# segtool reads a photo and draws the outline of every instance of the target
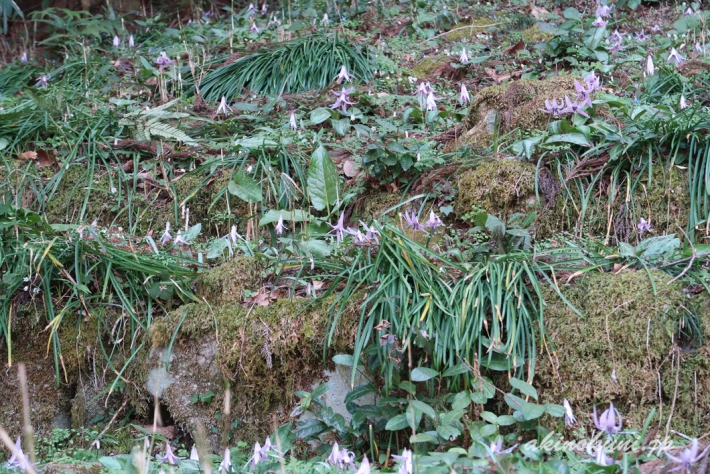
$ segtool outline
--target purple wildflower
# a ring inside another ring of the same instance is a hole
[[[564,104],[562,103],[558,103],[555,97],[552,101],[545,99],[545,109],[538,109],[544,112],[556,116],[560,114],[561,109]]]
[[[599,17],[605,18],[610,16],[611,7],[607,5],[601,5],[597,7],[595,14],[598,18]]]
[[[170,228],[170,222],[166,222],[166,228],[164,233],[161,238],[161,245],[164,245],[171,240],[172,240],[172,237],[170,233],[169,234]]]
[[[256,9],[253,4],[254,3],[250,3],[248,8],[246,12],[248,16],[249,15],[253,15],[256,13]]]
[[[22,438],[18,437],[11,458],[7,462],[4,467],[7,469],[15,470],[19,469],[24,473],[29,466],[30,462],[28,456],[23,453],[21,445],[21,439]]]
[[[420,82],[417,87],[417,89],[414,94],[417,96],[421,103],[425,103],[424,102],[429,93],[433,92],[429,82],[426,83]]]
[[[590,93],[598,90],[601,89],[600,78],[593,73],[592,73],[587,76],[584,79]]]
[[[592,24],[592,26],[599,28],[603,28],[609,23],[600,17],[597,17],[595,21]]]
[[[322,20],[322,24],[325,28],[326,27],[329,25],[329,20],[327,12],[326,14],[325,12]]]
[[[346,69],[345,65],[342,65],[340,71],[336,77],[337,81],[336,82],[337,84],[341,84],[343,80],[347,82],[350,82],[355,76],[348,73]]]
[[[155,456],[161,463],[165,463],[173,465],[178,465],[178,461],[183,458],[176,456],[173,452],[170,444],[166,442],[166,453],[164,456],[159,454]]]
[[[654,75],[655,71],[655,67],[651,56],[649,55],[647,59],[646,70],[646,75],[650,77]]]
[[[643,29],[638,33],[636,33],[635,38],[637,40],[642,42],[650,38],[650,36],[645,34]]]
[[[51,76],[48,74],[40,76],[37,80],[37,81],[36,85],[41,87],[42,88],[46,88],[48,87],[48,83],[51,79]]]
[[[698,42],[696,42],[694,46],[695,51],[701,54],[704,54],[704,47]]]
[[[171,65],[174,61],[167,56],[165,52],[166,51],[162,51],[160,55],[156,60],[155,63],[161,68],[167,67],[167,66]]]
[[[298,127],[296,119],[295,114],[294,112],[291,112],[289,121],[289,125],[292,130],[297,130]]]
[[[587,452],[597,465],[602,466],[610,466],[614,464],[614,460],[606,455],[603,445],[600,443],[592,444],[594,443],[588,443],[587,448]]]
[[[130,35],[129,38],[129,48],[134,48],[135,46],[134,36],[132,35]]]
[[[374,226],[370,226],[368,227],[363,221],[359,221],[362,226],[365,233],[365,238],[368,240],[375,240],[375,242],[379,244],[379,240],[378,237],[380,234],[378,230]]]
[[[672,461],[679,466],[669,472],[685,470],[686,472],[690,472],[690,466],[693,464],[698,462],[706,456],[710,450],[710,444],[699,455],[698,452],[699,448],[698,443],[698,439],[692,439],[690,447],[683,450],[677,457],[669,454],[666,451],[666,456]]]
[[[563,403],[563,405],[565,409],[565,416],[564,414],[565,422],[565,426],[572,425],[570,424],[575,424],[577,421],[576,417],[575,417],[571,406],[568,400],[564,398]]]
[[[694,14],[692,7],[688,7],[688,8],[684,13],[685,16],[690,16]]]
[[[350,101],[349,96],[354,90],[352,87],[348,89],[342,89],[340,93],[332,91],[336,96],[336,102],[329,108],[336,109],[340,106],[343,113],[347,113],[347,105],[352,105],[355,103]]]
[[[639,222],[637,225],[638,230],[641,235],[646,232],[650,232],[652,229],[649,221],[648,223],[644,218],[640,218]]]
[[[249,31],[249,33],[259,34],[260,30],[254,22],[252,22]]]
[[[594,408],[594,424],[598,430],[606,432],[609,439],[611,439],[612,435],[620,433],[622,426],[622,419],[617,409],[614,408],[613,403],[610,403],[610,407],[602,413],[601,417],[597,417],[596,405]],[[619,422],[616,426],[616,417],[619,416]]]
[[[575,88],[578,94],[578,101],[586,102],[590,98],[590,94],[595,90],[589,86],[585,87],[575,79],[574,82]]]
[[[459,58],[459,61],[463,64],[467,63],[469,61],[469,57],[467,56],[466,49],[462,47],[462,51]]]
[[[340,449],[340,448],[337,442],[335,442],[332,449],[331,453],[326,460],[330,464],[334,465],[341,469],[344,469],[349,466],[355,469],[354,463],[355,455],[350,451],[345,448]]]
[[[370,464],[366,455],[365,455],[360,466],[360,467],[355,474],[371,474],[371,469]]]
[[[579,114],[585,117],[589,118],[589,116],[583,109],[585,102],[580,103],[577,101],[571,102],[567,96],[565,96],[566,107],[559,112],[561,114],[572,113]]]
[[[258,441],[255,444],[253,454],[249,460],[252,469],[256,467],[259,463],[268,460],[268,456],[266,453],[266,446],[262,447]]]
[[[406,211],[404,216],[406,221],[407,225],[415,231],[419,231],[427,233],[424,228],[419,222],[417,215],[414,212]]]
[[[284,230],[288,230],[288,229],[284,224],[283,216],[281,213],[275,227],[275,231],[277,235],[282,235]]]
[[[676,67],[680,65],[685,59],[678,52],[675,48],[672,48],[667,60],[669,63],[672,62],[674,63]]]
[[[336,225],[327,224],[332,228],[328,233],[335,231],[336,241],[338,242],[342,241],[345,232],[344,223],[344,211],[340,216],[338,221]]]
[[[28,61],[28,56],[26,50],[22,55],[20,59],[21,62],[27,63]]]
[[[413,474],[413,456],[412,451],[405,448],[402,453],[402,455],[392,455],[393,458],[401,462],[398,474]]]
[[[443,226],[443,223],[439,217],[435,214],[433,210],[431,210],[429,220],[425,223],[425,227],[432,228],[435,232],[438,227]]]
[[[265,1],[262,5],[261,11],[259,12],[263,15],[266,15],[267,13],[267,5]]]
[[[229,448],[225,448],[223,458],[218,468],[218,472],[221,474],[226,474],[232,471],[231,454]]]
[[[437,109],[436,101],[441,100],[440,98],[436,98],[434,95],[433,91],[430,91],[426,98],[426,108],[428,111],[432,111]]]
[[[178,230],[177,235],[175,238],[174,243],[174,245],[190,245],[187,241],[183,239],[182,235],[180,230]]]
[[[462,106],[463,105],[470,103],[471,99],[468,91],[465,85],[462,82],[461,86],[461,90],[459,99]]]
[[[224,96],[220,99],[220,103],[216,112],[217,115],[221,114],[228,115],[228,110],[231,111],[232,109],[228,105],[226,101],[226,97]]]
[[[489,446],[489,450],[490,450],[489,454],[492,458],[498,454],[507,454],[512,452],[518,445],[518,443],[507,449],[503,449],[502,441],[503,443],[502,437],[499,436],[496,442],[491,442]]]

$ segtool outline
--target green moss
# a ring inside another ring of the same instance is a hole
[[[524,130],[546,129],[550,119],[550,115],[543,112],[545,100],[554,98],[563,99],[565,95],[572,97],[577,95],[574,85],[574,77],[567,75],[562,76],[555,76],[545,80],[524,79],[483,89],[475,95],[469,108],[467,117],[464,121],[464,129],[468,130],[464,138],[468,141],[484,138],[490,135],[490,124],[492,111],[498,111],[495,118],[500,132],[507,132],[517,128]]]
[[[522,32],[522,37],[523,40],[527,45],[545,42],[555,36],[550,33],[541,31],[537,25],[534,25]]]
[[[481,33],[485,33],[488,29],[487,27],[496,23],[493,19],[481,17],[471,19],[473,20],[469,23],[460,23],[452,27],[450,32],[443,36],[449,41],[455,42],[464,40],[465,39],[470,39]],[[463,28],[467,26],[474,28]]]
[[[386,192],[367,195],[362,197],[362,214],[363,220],[367,221],[371,219],[379,219],[381,213],[399,204],[402,199],[402,195],[398,193]],[[385,216],[387,218],[391,218],[396,215],[396,211],[392,211]]]
[[[262,271],[264,266],[258,259],[251,257],[238,257],[199,275],[197,282],[197,291],[211,303],[233,303],[237,304],[243,301],[245,289],[258,290],[262,283]]]
[[[616,275],[609,273],[589,273],[570,285],[561,287],[562,293],[585,317],[580,317],[550,290],[546,298],[545,318],[552,354],[542,350],[537,359],[536,381],[542,401],[558,403],[564,398],[568,399],[585,423],[589,426],[591,409],[596,404],[605,404],[611,401],[623,412],[626,426],[639,428],[653,407],[666,423],[674,392],[675,376],[663,368],[668,366],[678,322],[692,304],[678,283],[670,284],[670,276],[655,270],[651,271],[652,283],[647,272],[625,270]],[[701,388],[708,385],[707,345],[699,354],[694,356],[695,363],[688,367],[682,364],[684,377],[678,391],[683,395],[676,400],[676,413],[672,425],[691,435],[690,419],[684,418],[695,413],[699,423],[692,425],[694,429],[702,425],[706,432],[710,425],[706,410],[692,400],[694,391],[690,382],[694,368],[700,368]],[[663,410],[659,411],[658,373],[662,376],[661,387]],[[707,403],[710,396],[705,391],[700,401]]]
[[[411,68],[411,75],[419,79],[424,79],[428,77],[436,68],[445,64],[449,59],[445,56],[431,56],[425,58],[417,64]]]

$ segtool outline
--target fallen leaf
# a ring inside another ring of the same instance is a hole
[[[356,164],[350,160],[345,160],[343,163],[343,171],[346,176],[350,178],[357,176],[358,172],[358,168]]]
[[[494,69],[490,68],[485,68],[484,70],[488,76],[492,79],[498,84],[499,84],[508,79],[512,76],[508,75],[498,75],[498,74]]]
[[[546,14],[547,16],[550,12],[545,9],[534,5],[530,5],[531,13],[532,17],[536,19],[541,19],[545,17]]]
[[[511,46],[504,51],[505,54],[510,55],[516,55],[518,51],[520,51],[524,49],[525,48],[525,44],[522,38],[519,42]]]
[[[270,302],[270,300],[268,292],[264,291],[260,291],[251,297],[251,303],[256,305],[263,306],[269,306]]]
[[[48,167],[52,166],[56,164],[56,160],[54,155],[43,149],[38,149],[35,153],[38,160],[40,166],[44,167]]]
[[[37,152],[33,151],[27,151],[25,152],[24,152],[17,157],[20,159],[25,159],[32,160],[37,159]]]

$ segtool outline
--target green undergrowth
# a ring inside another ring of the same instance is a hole
[[[496,21],[490,18],[480,17],[475,17],[470,21],[459,23],[453,26],[450,31],[443,36],[447,39],[446,40],[454,42],[459,41],[463,41],[467,39],[473,41],[473,40],[477,34],[484,33],[496,23]],[[473,28],[463,28],[467,26],[472,27]]]
[[[540,350],[536,372],[536,382],[542,400],[552,402],[567,398],[578,413],[583,413],[585,426],[592,427],[590,414],[593,405],[613,403],[621,410],[627,427],[640,428],[651,409],[656,408],[655,421],[664,428],[674,405],[671,426],[691,436],[696,436],[710,429],[710,418],[706,409],[710,399],[710,370],[707,342],[701,346],[699,331],[707,331],[707,316],[699,317],[706,298],[696,301],[687,296],[679,282],[670,283],[671,277],[657,270],[643,271],[622,270],[618,273],[589,273],[566,285],[561,285],[562,294],[580,311],[584,318],[576,314],[551,290],[546,296],[545,320],[549,335],[548,347]],[[680,377],[676,395],[676,357],[680,357]],[[698,394],[697,404],[692,394]]]

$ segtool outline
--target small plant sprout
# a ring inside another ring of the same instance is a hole
[[[545,109],[539,109],[542,111],[549,114],[556,116],[560,114],[562,109],[563,104],[561,100],[558,104],[556,97],[551,101],[546,99],[544,103],[545,103]]]
[[[336,225],[331,225],[329,222],[328,225],[332,228],[328,233],[335,232],[336,240],[337,242],[341,242],[343,239],[345,231],[344,224],[344,211],[340,216]]]
[[[218,115],[222,114],[226,116],[228,115],[228,111],[232,111],[232,108],[227,104],[226,97],[222,96],[220,103],[217,109],[216,114]]]
[[[131,34],[129,37],[129,43],[128,41],[129,47],[130,48],[134,48],[135,46],[134,36]]]
[[[427,233],[424,228],[419,222],[417,215],[412,211],[406,211],[404,217],[406,222],[409,227],[415,231],[419,231]]]
[[[225,448],[223,458],[219,465],[218,470],[219,474],[226,474],[232,471],[231,454],[229,448]]]
[[[564,398],[563,402],[563,405],[565,409],[565,416],[564,414],[565,422],[565,426],[568,426],[576,423],[577,421],[576,417],[575,417],[571,406],[568,400]]]
[[[685,95],[681,95],[680,98],[679,104],[679,108],[682,110],[688,108],[688,105],[684,96]]]
[[[677,68],[684,60],[685,60],[675,48],[671,48],[671,51],[667,59],[668,63],[674,63]]]
[[[393,458],[401,462],[398,474],[413,474],[413,455],[411,450],[404,448],[402,455],[392,455]]]
[[[51,75],[45,74],[47,75],[42,75],[37,79],[36,86],[38,86],[44,89],[48,87],[48,83],[51,79]]]
[[[695,438],[691,440],[691,445],[680,452],[678,456],[674,456],[666,452],[666,456],[674,463],[678,465],[677,467],[667,472],[683,471],[690,473],[690,466],[698,462],[707,456],[710,451],[710,445],[707,446],[704,451],[698,454],[699,449],[698,440],[699,439]]]
[[[603,28],[609,23],[600,17],[597,17],[595,21],[591,25],[597,28]]]
[[[504,454],[508,454],[512,452],[519,444],[516,444],[509,448],[503,450],[503,441],[502,437],[498,436],[495,442],[492,441],[489,446],[489,454],[492,458],[496,455]]]
[[[288,227],[285,226],[283,218],[283,215],[279,215],[279,218],[277,223],[275,227],[275,231],[277,235],[282,235],[284,230],[288,230]]]
[[[168,57],[165,51],[161,51],[160,56],[156,59],[155,63],[161,68],[164,68],[172,64],[175,61]]]
[[[607,456],[602,443],[587,443],[587,453],[593,460],[597,465],[605,467],[606,466],[610,466],[614,464],[614,461],[611,457]]]
[[[350,82],[351,82],[354,77],[355,79],[355,76],[348,73],[345,65],[342,65],[340,71],[336,77],[335,79],[337,79],[336,83],[340,85],[343,81]]]
[[[464,49],[463,47],[459,58],[460,63],[465,64],[469,61],[469,57],[467,55],[465,47]]]
[[[471,99],[468,91],[465,85],[462,82],[459,100],[462,106],[467,104],[470,103]]]
[[[655,68],[651,55],[648,55],[646,65],[646,75],[649,77],[653,76],[655,72]]]
[[[292,130],[297,130],[298,126],[295,115],[295,112],[291,112],[289,121],[289,125]]]
[[[349,95],[354,91],[353,87],[348,89],[342,89],[340,93],[332,91],[336,96],[336,102],[330,106],[331,109],[336,109],[340,107],[343,113],[347,113],[347,105],[352,105],[355,103],[350,101]]]
[[[425,223],[425,227],[431,228],[435,232],[438,227],[443,226],[443,223],[441,219],[435,214],[433,210],[432,211],[431,209],[429,218],[427,222]]]
[[[172,237],[170,233],[170,222],[166,222],[166,227],[165,231],[162,236],[160,241],[162,246],[168,243],[171,239],[172,241]]]
[[[597,429],[607,433],[607,437],[611,440],[612,435],[620,432],[622,428],[622,419],[617,409],[614,408],[613,403],[611,403],[608,409],[604,411],[599,418],[597,415],[596,405],[594,408],[594,423]],[[616,423],[616,419],[617,415],[619,419],[618,426]]]
[[[174,245],[190,245],[187,241],[183,239],[182,235],[180,230],[178,230],[177,235],[174,240]]]
[[[159,454],[155,457],[162,463],[165,463],[173,465],[178,465],[178,461],[183,458],[176,456],[173,452],[170,444],[166,442],[166,452],[164,456]]]
[[[637,223],[637,228],[639,232],[640,236],[641,235],[646,232],[650,232],[652,229],[649,221],[648,223],[644,218],[640,218],[638,225]]]

